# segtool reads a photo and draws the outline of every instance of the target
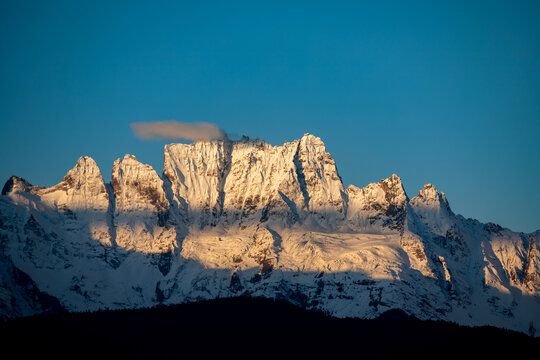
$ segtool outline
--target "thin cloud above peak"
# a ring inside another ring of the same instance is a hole
[[[214,124],[206,122],[190,123],[189,123],[172,120],[168,121],[142,122],[131,123],[130,125],[135,135],[141,139],[179,139],[195,141],[228,140],[226,132],[218,126]]]

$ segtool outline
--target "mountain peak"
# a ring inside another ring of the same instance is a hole
[[[27,192],[32,188],[34,187],[34,186],[24,179],[20,177],[13,175],[8,179],[3,188],[1,193],[2,195],[6,195],[8,193],[16,191]]]
[[[445,234],[451,225],[451,219],[453,215],[444,193],[438,191],[434,185],[428,183],[419,191],[418,195],[412,198],[409,203],[422,221],[435,232],[438,233]]]
[[[108,205],[108,197],[102,175],[96,162],[90,156],[81,156],[74,167],[66,174],[61,182],[49,190],[45,190],[46,193],[59,190],[65,192],[67,197],[55,198],[53,195],[50,200],[57,203],[63,203],[73,209],[100,210],[107,209]]]
[[[101,178],[101,173],[97,164],[91,157],[87,156],[80,156],[75,166],[70,170],[68,172],[64,178],[63,181],[70,183],[75,179],[82,178],[80,177],[87,178],[94,178],[98,177]]]
[[[401,203],[407,200],[407,195],[403,187],[402,182],[399,176],[393,173],[392,176],[386,179],[381,179],[380,183],[381,183],[382,188],[385,193],[386,200],[390,203]]]
[[[324,143],[320,138],[308,133],[305,133],[301,139],[299,139],[300,143],[304,145],[305,146],[311,146],[313,147],[325,149],[325,147]]]
[[[76,164],[70,171],[86,172],[87,171],[92,174],[95,173],[96,168],[99,173],[99,168],[97,164],[93,158],[89,156],[83,156],[79,157]]]
[[[424,187],[420,190],[419,194],[423,194],[421,193],[428,194],[438,194],[438,192],[435,186],[429,183],[428,183],[423,186]]]
[[[402,180],[401,182],[401,178],[398,175],[394,173],[389,178],[385,179],[381,179],[381,182],[384,182],[392,186],[401,186]]]
[[[151,165],[142,163],[137,160],[136,156],[129,154],[125,154],[123,158],[117,158],[113,164],[113,177],[110,183],[114,183],[115,179],[114,180],[115,175],[121,177],[123,172],[124,173],[127,171],[133,171],[134,168],[138,172],[150,172],[155,173],[155,171]]]
[[[169,222],[169,203],[163,188],[163,181],[151,166],[140,162],[133,155],[127,154],[121,159],[117,159],[114,163],[110,182],[114,193],[114,221],[121,225],[116,227],[115,240],[117,245],[125,248],[142,252],[160,252],[169,250],[175,235],[175,229],[170,227],[164,228]]]
[[[136,156],[129,154],[125,154],[123,159],[124,161],[127,160],[135,160],[135,161],[137,160]]]
[[[419,192],[417,196],[410,200],[413,206],[419,206],[420,203],[422,203],[424,207],[443,207],[449,209],[449,205],[445,195],[443,192],[439,192],[433,184],[427,183],[423,187]]]

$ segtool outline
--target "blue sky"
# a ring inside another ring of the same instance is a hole
[[[396,173],[402,178],[408,195],[412,198],[425,183],[432,183],[445,192],[454,211],[465,216],[498,223],[517,231],[533,231],[540,227],[540,1],[445,1],[212,2],[85,2],[1,1],[0,12],[0,181],[15,173],[36,185],[49,186],[58,182],[82,154],[95,158],[107,182],[115,159],[129,152],[161,173],[165,140],[142,141],[133,135],[129,123],[170,120],[214,123],[231,133],[259,137],[275,145],[294,140],[307,132],[320,136],[335,159],[345,184],[365,185]]]

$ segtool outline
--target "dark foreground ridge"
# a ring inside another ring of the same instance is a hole
[[[300,358],[310,355],[330,357],[353,352],[354,358],[400,354],[408,354],[436,359],[474,354],[484,356],[507,354],[513,356],[533,354],[540,348],[540,340],[516,332],[490,327],[471,328],[443,322],[421,321],[398,310],[391,310],[375,320],[337,319],[318,312],[304,310],[286,302],[257,298],[239,297],[144,309],[44,315],[9,320],[0,324],[0,339],[2,355],[15,354],[20,358],[52,358],[133,359],[175,359],[197,354],[200,358],[214,357],[219,358],[289,358],[293,356]]]

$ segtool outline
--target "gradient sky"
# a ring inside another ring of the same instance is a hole
[[[15,173],[36,185],[49,186],[58,183],[81,155],[93,156],[108,182],[114,160],[129,152],[161,173],[163,166],[163,145],[171,141],[145,141],[135,138],[129,126],[131,122],[172,120],[215,123],[230,133],[259,137],[275,145],[294,140],[307,132],[320,136],[335,159],[345,184],[363,186],[398,173],[410,198],[428,181],[446,193],[453,211],[465,216],[498,223],[517,231],[532,231],[540,228],[540,1],[447,1],[209,2],[198,1],[182,2],[14,1],[0,1],[0,182]]]

